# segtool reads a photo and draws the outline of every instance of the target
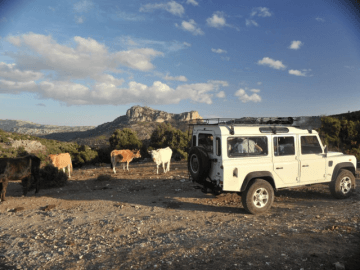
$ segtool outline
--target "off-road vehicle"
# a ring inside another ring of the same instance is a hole
[[[202,120],[192,125],[192,146],[189,153],[188,164],[189,174],[193,181],[203,185],[202,192],[211,191],[216,194],[223,192],[236,192],[242,197],[242,204],[246,211],[255,214],[260,214],[270,209],[274,199],[274,190],[312,184],[329,183],[331,194],[336,198],[341,199],[349,197],[355,187],[356,167],[357,162],[355,156],[345,154],[338,152],[328,152],[327,147],[323,146],[315,128],[319,128],[321,124],[320,117],[290,117],[286,118],[253,118]]]

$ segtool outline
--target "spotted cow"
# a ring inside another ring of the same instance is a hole
[[[39,193],[40,169],[40,164],[41,160],[34,155],[28,155],[28,156],[16,158],[0,158],[0,201],[5,201],[5,195],[9,180],[25,180],[23,186],[23,195],[26,196],[28,190],[29,190],[34,178],[34,180],[36,189],[34,193]]]
[[[111,155],[111,167],[113,170],[114,174],[116,174],[116,172],[115,167],[118,162],[120,163],[124,163],[123,165],[123,169],[125,172],[125,161],[127,164],[127,169],[129,172],[129,163],[135,158],[141,158],[140,151],[141,150],[132,150],[134,151],[128,150],[113,150],[110,155]]]

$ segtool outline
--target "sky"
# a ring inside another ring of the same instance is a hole
[[[133,105],[146,106],[171,113],[178,113],[196,110],[203,118],[226,117],[314,116],[335,114],[360,110],[360,4],[355,1],[290,0],[252,1],[230,0],[82,0],[78,1],[18,0],[0,0],[0,119],[21,120],[50,125],[83,126],[95,126],[112,121],[125,113]]]

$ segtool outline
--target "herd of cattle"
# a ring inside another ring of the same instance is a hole
[[[35,183],[35,193],[39,193],[40,169],[41,160],[34,155],[29,155],[25,157],[13,158],[0,158],[0,202],[5,201],[5,195],[9,180],[17,180],[24,179],[25,183],[23,186],[23,194],[25,197],[32,183]],[[127,169],[129,172],[129,163],[135,158],[141,158],[140,151],[124,150],[113,150],[110,155],[111,159],[111,167],[115,175],[116,173],[115,167],[117,163],[123,163],[123,170],[125,170],[125,162],[127,165]],[[170,147],[148,151],[157,166],[157,175],[158,173],[158,168],[162,163],[164,174],[170,170],[170,162],[172,154]],[[61,168],[64,172],[66,167],[68,170],[69,178],[71,177],[72,165],[71,157],[69,153],[60,153],[62,154],[49,155],[48,160],[52,165],[60,170]],[[167,165],[165,170],[165,164]]]

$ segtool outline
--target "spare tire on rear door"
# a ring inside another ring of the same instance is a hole
[[[206,178],[209,172],[210,168],[209,156],[208,155],[204,148],[200,147],[192,147],[190,150],[188,161],[188,169],[193,180],[194,181],[199,183],[202,184]]]

